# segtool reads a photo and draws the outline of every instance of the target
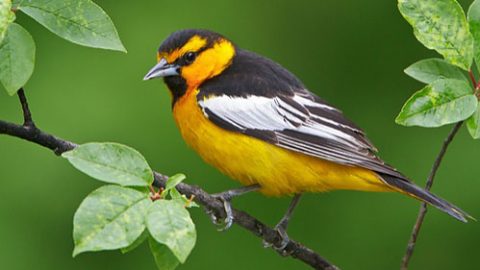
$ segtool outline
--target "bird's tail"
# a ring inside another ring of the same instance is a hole
[[[407,180],[399,178],[385,174],[379,174],[385,183],[397,190],[410,196],[427,203],[433,206],[455,218],[460,221],[464,222],[468,222],[467,218],[475,220],[474,218],[464,211],[456,206],[440,198],[426,190],[423,189],[417,186],[413,183]]]

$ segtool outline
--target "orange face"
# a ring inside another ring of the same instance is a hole
[[[223,70],[229,66],[235,54],[235,47],[231,42],[221,37],[212,41],[199,35],[192,35],[182,46],[166,51],[159,51],[157,55],[158,64],[145,76],[145,79],[150,79],[158,77],[164,77],[179,76],[185,80],[188,89],[195,89],[203,82],[220,74]]]
[[[198,54],[195,60],[190,64],[181,68],[181,76],[186,80],[187,84],[190,88],[195,88],[201,84],[204,81],[220,74],[223,70],[229,66],[235,53],[235,49],[231,42],[224,39],[220,39],[213,44],[213,46]],[[197,42],[195,36],[185,46],[189,46],[192,42],[194,46]],[[188,49],[186,51],[188,54]]]

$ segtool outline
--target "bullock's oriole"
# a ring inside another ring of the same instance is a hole
[[[366,137],[363,131],[343,115],[341,111],[330,105],[307,89],[297,77],[275,62],[252,52],[240,48],[222,35],[206,30],[183,30],[172,33],[161,45],[157,55],[158,62],[143,79],[163,78],[172,96],[173,115],[183,138],[204,160],[232,178],[237,180],[247,187],[221,193],[219,197],[225,204],[227,214],[226,227],[230,226],[232,221],[230,203],[231,197],[257,189],[263,194],[275,196],[294,195],[288,211],[276,227],[280,234],[287,241],[286,229],[290,216],[302,192],[323,192],[333,190],[396,191],[428,203],[461,221],[466,222],[468,214],[455,206],[412,183],[409,179],[392,167],[384,163],[376,154],[376,149]]]

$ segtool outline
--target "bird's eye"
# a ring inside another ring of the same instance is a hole
[[[192,63],[195,59],[196,57],[196,53],[194,52],[187,52],[184,56],[185,62],[188,64]]]

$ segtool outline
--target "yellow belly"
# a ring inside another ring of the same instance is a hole
[[[278,147],[252,137],[220,128],[206,118],[197,104],[195,91],[190,91],[175,103],[173,111],[176,122],[184,139],[204,160],[232,178],[239,181],[244,185],[259,184],[263,188],[259,191],[266,195],[278,196],[304,192],[322,192],[332,190],[341,189],[371,191],[391,191],[391,189],[382,182],[374,172],[363,168],[342,165]]]

